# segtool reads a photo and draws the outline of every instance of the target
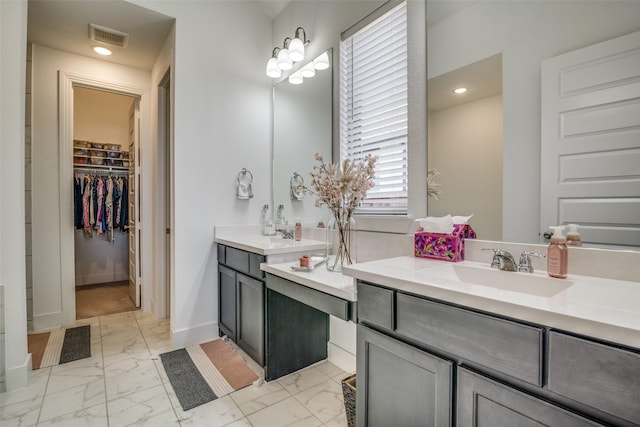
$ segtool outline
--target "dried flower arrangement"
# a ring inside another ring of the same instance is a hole
[[[429,168],[427,175],[427,183],[428,197],[432,197],[438,200],[440,195],[442,191],[437,188],[440,184],[435,182],[436,176],[440,175],[440,172],[435,168]]]
[[[310,174],[312,190],[306,190],[316,195],[316,206],[326,205],[332,213],[338,235],[338,244],[336,258],[327,263],[327,269],[338,271],[343,263],[352,264],[353,260],[350,251],[350,226],[354,210],[366,196],[367,191],[374,187],[375,167],[377,157],[368,154],[358,163],[346,159],[341,163],[326,163],[321,155],[316,154],[315,158],[320,164],[315,166]]]

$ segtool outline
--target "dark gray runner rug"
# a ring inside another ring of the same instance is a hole
[[[81,359],[91,357],[91,351],[90,324],[81,326],[67,329],[66,328],[59,363],[61,364],[70,362]]]
[[[160,357],[167,375],[181,405],[185,411],[213,400],[217,398],[193,362],[186,349],[183,348],[166,353],[160,354]]]

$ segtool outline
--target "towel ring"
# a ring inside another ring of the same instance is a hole
[[[244,168],[237,174],[237,198],[241,200],[249,199],[253,197],[252,188],[253,175],[250,171]]]
[[[294,172],[290,180],[290,192],[292,200],[303,200],[305,191],[304,180],[302,176],[296,172]]]

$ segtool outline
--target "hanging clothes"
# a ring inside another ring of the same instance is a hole
[[[84,230],[85,237],[93,237],[94,230],[99,235],[107,232],[109,241],[115,241],[115,230],[126,232],[128,219],[127,211],[128,197],[128,183],[126,177],[98,176],[85,175],[81,177],[74,177],[74,228]]]

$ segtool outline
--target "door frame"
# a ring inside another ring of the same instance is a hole
[[[60,225],[60,248],[62,307],[61,319],[58,324],[70,323],[76,321],[75,298],[75,259],[74,228],[71,220],[73,211],[73,193],[72,189],[73,175],[73,110],[74,106],[73,93],[74,87],[82,87],[135,97],[140,100],[141,121],[145,119],[142,113],[147,96],[145,89],[116,82],[96,78],[64,70],[59,70],[59,115],[58,119],[59,125],[59,191],[61,224]],[[141,266],[141,271],[150,271],[143,266],[150,260],[144,259]],[[144,175],[144,166],[141,162],[141,174]],[[144,132],[139,143],[143,144]],[[153,282],[147,279],[146,283]],[[144,308],[143,302],[140,308]]]

